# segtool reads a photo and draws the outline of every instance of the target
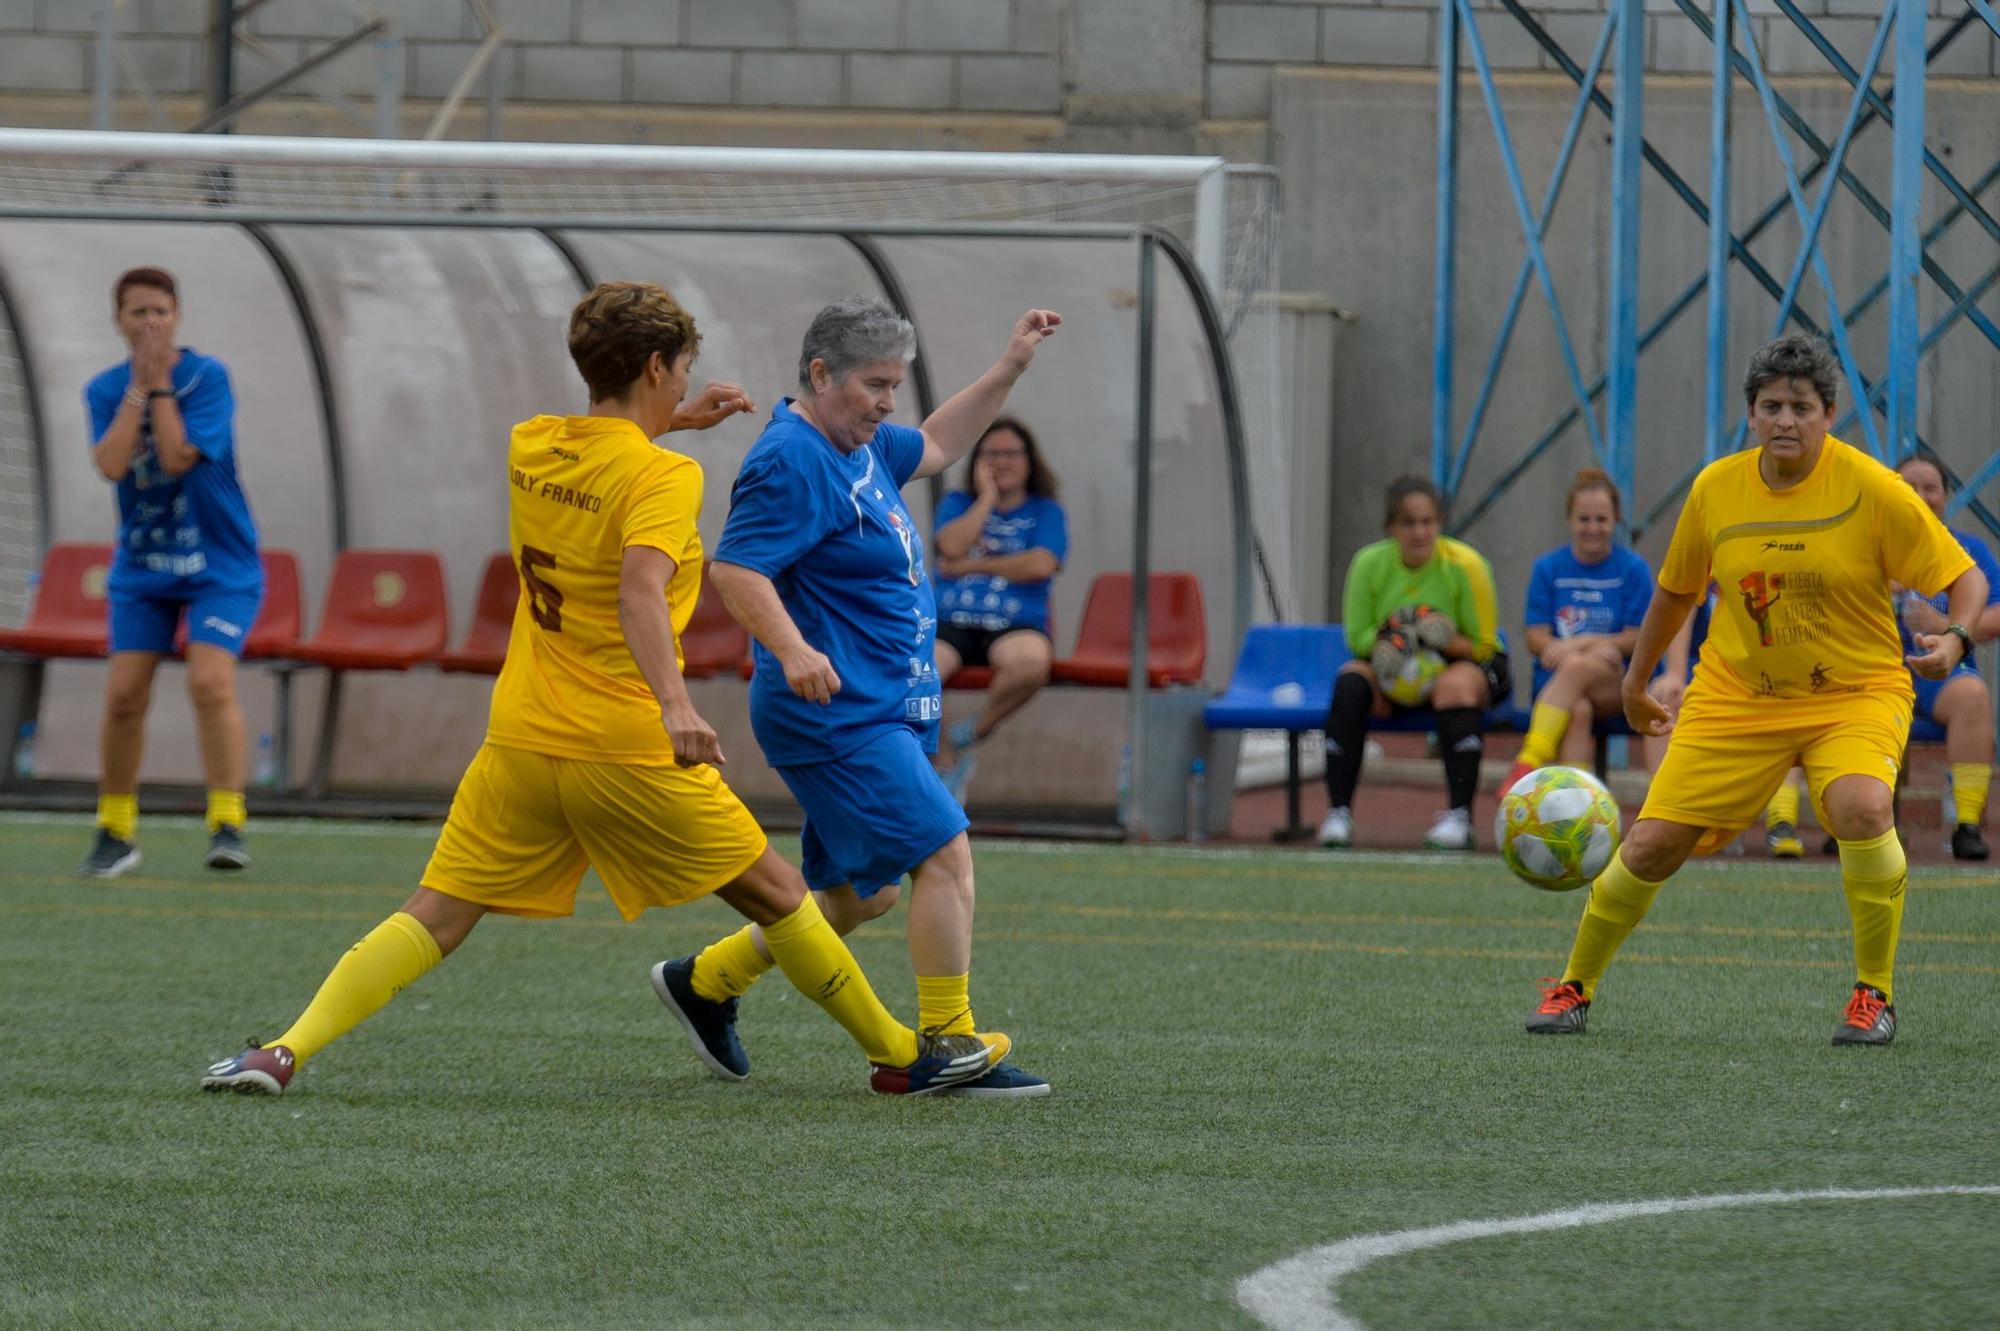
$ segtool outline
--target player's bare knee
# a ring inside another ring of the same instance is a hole
[[[1477,667],[1464,662],[1457,662],[1446,668],[1436,682],[1431,700],[1434,708],[1483,707],[1488,689],[1486,677]]]
[[[1620,857],[1627,871],[1642,881],[1662,882],[1679,869],[1691,853],[1701,830],[1659,819],[1641,819],[1634,824],[1620,851]]]
[[[736,879],[720,888],[716,895],[733,909],[755,923],[768,926],[794,913],[802,903],[807,891],[803,878],[795,867],[767,847],[763,855]]]
[[[1888,784],[1868,776],[1850,775],[1837,779],[1829,785],[1822,799],[1832,834],[1840,841],[1862,841],[1875,839],[1890,831],[1894,825],[1893,795]]]
[[[919,865],[913,876],[915,888],[925,891],[948,891],[970,902],[974,892],[972,857],[968,837],[962,832]]]

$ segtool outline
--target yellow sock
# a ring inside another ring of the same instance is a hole
[[[347,952],[328,975],[309,1006],[280,1037],[264,1043],[289,1047],[300,1065],[388,1003],[398,992],[434,967],[442,956],[436,940],[416,918],[399,911],[386,919]]]
[[[1770,800],[1765,811],[1765,822],[1767,827],[1776,822],[1785,822],[1797,827],[1801,802],[1801,790],[1788,779],[1782,781]]]
[[[1570,711],[1564,707],[1538,702],[1532,708],[1529,729],[1518,753],[1518,761],[1537,768],[1547,765],[1554,760],[1571,720]]]
[[[1621,850],[1592,886],[1563,979],[1581,982],[1586,999],[1591,997],[1618,948],[1642,919],[1663,883],[1640,880],[1624,866]]]
[[[969,973],[953,976],[916,976],[919,1001],[919,1029],[947,1034],[972,1034],[975,1030],[969,997]]]
[[[1955,763],[1950,763],[1950,768],[1957,823],[1979,826],[1983,823],[1991,776],[1991,768],[1985,763]]]
[[[722,1002],[744,994],[775,963],[764,958],[754,945],[752,926],[746,925],[737,932],[710,945],[696,957],[692,977],[692,987],[699,996],[713,1002]]]
[[[1894,828],[1868,841],[1839,841],[1839,849],[1844,889],[1853,923],[1857,979],[1881,991],[1893,1002],[1893,970],[1906,894],[1907,861]]]
[[[122,841],[131,842],[135,839],[138,814],[136,793],[121,794],[99,794],[97,824]]]
[[[221,825],[228,825],[241,830],[247,819],[244,796],[240,791],[211,790],[207,794],[207,808],[206,825],[208,833],[212,836]]]
[[[814,897],[807,892],[798,910],[763,929],[764,938],[780,969],[796,988],[823,1008],[857,1041],[871,1062],[894,1067],[907,1066],[918,1057],[915,1032],[895,1020],[879,1000],[845,943],[826,921]]]

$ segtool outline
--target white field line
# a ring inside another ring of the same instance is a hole
[[[1536,1215],[1495,1220],[1459,1222],[1435,1227],[1360,1236],[1317,1247],[1253,1273],[1237,1284],[1236,1301],[1262,1324],[1276,1331],[1367,1331],[1365,1325],[1339,1310],[1336,1286],[1342,1278],[1378,1260],[1475,1239],[1595,1225],[1643,1217],[1731,1208],[1819,1201],[1865,1201],[1935,1195],[2000,1195],[2000,1185],[1950,1185],[1881,1189],[1837,1189],[1702,1196],[1610,1204],[1594,1204]]]
[[[1498,858],[1487,852],[1472,858],[1447,852],[1360,850],[1269,850],[1251,847],[1197,846],[1164,843],[1133,845],[1095,841],[1065,841],[990,837],[974,839],[975,854],[1049,856],[1081,858],[1138,854],[1169,860],[1283,865],[1447,867],[1471,863],[1497,866]],[[291,832],[316,836],[436,839],[442,820],[368,820],[258,817],[252,822],[256,833]],[[1801,871],[1797,862],[1779,862],[1717,857],[1693,863],[1703,870],[1720,869],[1729,874],[1797,876]],[[93,826],[94,814],[0,810],[0,826],[17,825]],[[1993,873],[1985,866],[1917,865],[1926,876],[1967,877]],[[185,828],[203,825],[200,815],[147,815],[146,824]],[[1818,866],[1837,876],[1838,864],[1828,859]]]

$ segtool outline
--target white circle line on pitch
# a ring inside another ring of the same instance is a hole
[[[1461,1222],[1428,1228],[1364,1235],[1316,1247],[1257,1271],[1237,1283],[1236,1302],[1272,1331],[1368,1331],[1364,1324],[1340,1310],[1335,1286],[1344,1277],[1382,1259],[1476,1239],[1596,1225],[1645,1217],[1732,1208],[1823,1201],[1867,1201],[1938,1195],[2000,1195],[2000,1185],[1948,1185],[1920,1187],[1763,1192],[1588,1205],[1529,1216]]]

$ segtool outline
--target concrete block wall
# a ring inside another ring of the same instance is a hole
[[[498,65],[503,95],[511,101],[726,107],[1064,114],[1072,119],[1191,124],[1198,119],[1263,120],[1270,115],[1273,72],[1285,66],[1425,68],[1436,62],[1438,0],[493,0],[508,37]],[[0,92],[89,92],[100,0],[0,0]],[[124,54],[156,95],[199,93],[205,73],[209,0],[124,0],[119,9]],[[403,92],[418,100],[443,97],[468,61],[480,34],[463,0],[375,0],[400,23]],[[237,85],[245,88],[354,29],[356,9],[333,0],[268,0],[247,19],[244,30],[270,51],[242,50]],[[1700,75],[1710,69],[1710,45],[1673,0],[1645,0],[1649,70]],[[1755,36],[1773,74],[1824,74],[1824,60],[1769,0],[1751,0]],[[1550,56],[1492,0],[1476,0],[1482,41],[1495,68],[1511,71],[1554,69]],[[1800,0],[1800,7],[1851,62],[1864,57],[1883,0]],[[1608,0],[1525,0],[1530,13],[1573,58],[1583,60],[1603,23]],[[2000,40],[1976,21],[1932,67],[1939,76],[1990,77],[2000,73]],[[340,57],[312,80],[315,88],[365,97],[378,86],[376,54],[365,46]],[[1935,38],[1967,0],[1929,0]]]
[[[494,0],[508,40],[499,65],[503,94],[514,101],[802,108],[837,107],[1059,114],[1063,107],[1063,0]],[[93,87],[99,0],[0,0],[0,92],[90,92]],[[208,0],[127,0],[120,8],[121,49],[154,95],[199,93],[206,77]],[[376,0],[379,11],[399,17],[405,96],[442,98],[465,66],[482,34],[462,0]],[[299,60],[358,26],[355,8],[329,0],[268,0],[241,28],[282,62]],[[374,52],[365,44],[328,64],[315,86],[350,95],[370,95],[378,85]],[[252,86],[280,67],[249,46],[240,47],[237,86]]]

